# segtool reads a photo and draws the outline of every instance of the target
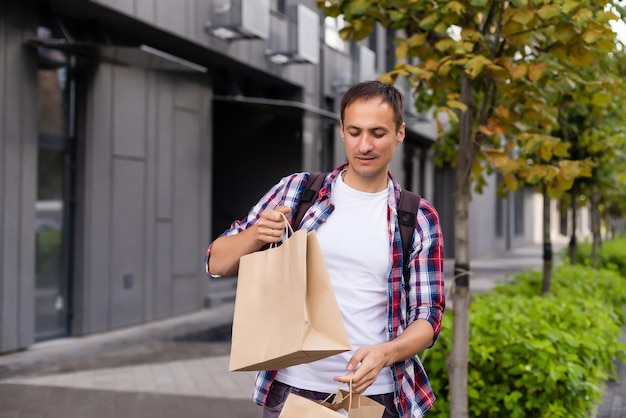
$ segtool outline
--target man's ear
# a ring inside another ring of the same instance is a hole
[[[397,144],[398,144],[402,143],[405,138],[406,125],[407,124],[403,123],[402,124],[398,130],[397,137]]]

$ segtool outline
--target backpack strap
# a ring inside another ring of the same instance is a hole
[[[301,194],[292,223],[292,227],[297,230],[306,212],[312,205],[315,201],[317,197],[322,184],[327,174],[322,172],[320,173],[311,173],[307,182],[306,188]]]
[[[408,190],[401,190],[397,213],[400,229],[403,252],[403,275],[406,283],[408,284],[409,273],[408,262],[412,239],[416,224],[416,218],[420,203],[421,197],[417,194]]]

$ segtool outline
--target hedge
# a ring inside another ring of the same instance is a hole
[[[614,272],[597,270],[579,266],[562,266],[554,270],[552,294],[540,296],[540,272],[526,272],[516,275],[513,282],[499,287],[488,293],[474,296],[470,310],[470,333],[468,387],[470,417],[554,417],[588,417],[602,399],[604,382],[616,376],[614,360],[617,356],[626,359],[626,345],[620,341],[624,320],[623,309],[626,304],[626,281]],[[453,312],[446,312],[441,333],[436,347],[424,353],[423,362],[438,400],[427,417],[449,417],[449,392],[446,362],[451,346]]]

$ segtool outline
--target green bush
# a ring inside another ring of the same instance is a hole
[[[603,242],[598,254],[599,268],[617,271],[622,277],[626,278],[626,236],[614,239]],[[577,245],[577,263],[587,266],[591,266],[591,245],[588,241]],[[569,260],[566,247],[561,255],[565,261]]]
[[[513,283],[483,295],[475,296],[470,309],[470,337],[468,386],[471,417],[586,417],[602,399],[604,381],[615,376],[614,359],[619,356],[626,357],[626,344],[620,342],[622,331],[618,310],[613,304],[624,306],[625,291],[621,286],[609,291],[616,279],[625,282],[613,273],[578,267],[567,266],[555,270],[555,293],[543,296],[538,295],[541,288],[539,278],[534,272],[525,272],[516,277]],[[453,312],[447,312],[437,346],[425,354],[423,361],[438,399],[428,416],[449,418],[449,392],[446,360],[451,348]]]
[[[570,299],[589,298],[600,301],[604,301],[618,316],[621,325],[626,324],[626,313],[623,309],[626,305],[626,281],[618,273],[608,270],[597,270],[590,267],[580,266],[563,265],[554,269],[551,281],[551,293],[555,295],[560,296],[566,300]],[[499,284],[493,289],[493,293],[502,295],[531,297],[539,295],[542,287],[542,273],[537,271],[526,271],[517,274],[511,283]]]

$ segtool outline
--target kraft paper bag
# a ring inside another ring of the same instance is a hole
[[[289,236],[286,228],[282,245],[241,256],[235,301],[229,371],[274,370],[322,359],[351,349],[315,231],[299,230]]]
[[[339,389],[332,403],[321,401],[317,402],[292,393],[290,393],[278,418],[335,418],[339,417],[358,418],[380,418],[384,415],[385,406],[365,396],[351,393]]]

